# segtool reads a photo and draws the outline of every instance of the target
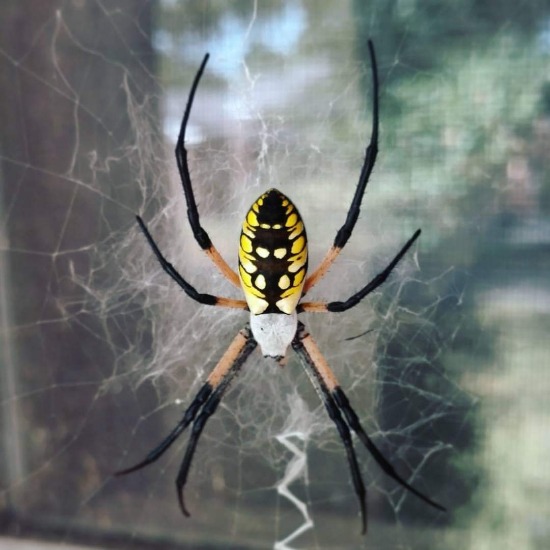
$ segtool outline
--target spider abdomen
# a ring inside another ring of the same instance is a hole
[[[287,196],[275,189],[270,189],[259,197],[253,204],[247,213],[242,228],[239,247],[239,276],[248,306],[252,314],[273,313],[291,314],[295,310],[302,293],[307,267],[307,237],[302,219],[297,209]]]

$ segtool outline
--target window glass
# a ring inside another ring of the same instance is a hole
[[[350,1],[93,2],[25,0],[0,5],[1,166],[0,177],[0,449],[0,526],[5,537],[126,548],[489,548],[542,548],[550,539],[547,523],[547,376],[550,297],[546,265],[550,230],[550,169],[549,2],[474,2]],[[379,79],[379,152],[350,241],[306,301],[345,301],[382,271],[419,227],[423,231],[383,285],[347,312],[300,314],[367,433],[403,479],[448,510],[439,512],[389,478],[355,435],[353,443],[368,495],[368,535],[361,536],[360,508],[338,431],[292,349],[284,369],[254,351],[203,430],[184,491],[190,519],[181,515],[174,486],[191,428],[154,464],[124,477],[112,474],[139,463],[173,429],[232,340],[248,320],[248,312],[197,304],[161,268],[134,215],[141,216],[165,257],[198,292],[242,300],[242,291],[226,280],[193,239],[174,149],[192,83],[207,51],[210,56],[197,90],[186,133],[189,170],[202,225],[231,269],[237,269],[239,238],[246,211],[263,192],[276,187],[299,208],[307,230],[310,274],[323,258],[346,218],[360,176],[373,126],[373,78],[368,41],[374,43]]]

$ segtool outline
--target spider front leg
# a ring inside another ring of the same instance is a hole
[[[129,468],[116,472],[117,476],[128,474],[145,467],[159,459],[189,425],[193,423],[192,429],[185,455],[182,461],[176,481],[178,499],[182,512],[186,517],[190,515],[184,504],[183,492],[192,461],[200,436],[207,421],[216,410],[226,390],[249,356],[257,346],[257,342],[253,337],[248,323],[237,335],[215,367],[184,414],[182,419],[165,439],[146,456],[144,460]]]
[[[367,526],[366,501],[365,503],[366,494],[349,433],[349,427],[353,430],[378,464],[386,474],[410,492],[431,506],[441,511],[447,511],[444,507],[423,494],[412,486],[400,476],[375,445],[362,427],[358,417],[321,352],[315,342],[306,330],[304,324],[299,322],[296,336],[292,343],[293,348],[300,358],[307,373],[319,392],[330,417],[336,425],[347,452],[353,484],[360,503],[362,519],[362,532],[366,533]],[[342,412],[348,424],[343,421]],[[345,429],[341,426],[345,424]]]
[[[232,283],[236,287],[240,288],[240,283],[238,275],[233,271],[214,246],[207,232],[201,225],[193,189],[188,165],[187,152],[185,145],[185,135],[188,122],[196,91],[210,55],[206,54],[196,75],[191,88],[188,100],[182,121],[175,149],[175,154],[179,173],[184,192],[186,198],[188,219],[195,239],[199,245],[217,267],[224,277]]]
[[[372,108],[372,127],[370,141],[366,149],[364,161],[354,196],[344,223],[338,231],[332,246],[320,264],[306,280],[304,284],[303,294],[305,294],[322,279],[350,238],[360,213],[360,209],[364,194],[378,154],[379,114],[379,103],[378,98],[379,90],[377,65],[373,42],[369,39],[368,44],[372,77],[372,93],[373,97]]]

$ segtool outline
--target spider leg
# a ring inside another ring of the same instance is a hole
[[[185,412],[182,419],[165,439],[146,456],[143,460],[131,467],[115,472],[115,476],[122,476],[134,472],[147,466],[153,463],[161,457],[168,449],[172,444],[194,419],[200,409],[208,398],[212,393],[213,389],[211,384],[206,382],[201,388],[192,402]]]
[[[253,337],[248,323],[243,330],[239,333],[208,378],[208,382],[214,390],[208,398],[194,422],[192,428],[185,455],[180,467],[176,481],[178,499],[182,513],[186,516],[190,516],[184,502],[183,492],[192,461],[200,436],[207,421],[216,410],[225,392],[240,369],[257,345],[256,341]]]
[[[372,118],[372,127],[370,141],[366,150],[364,162],[353,199],[344,224],[338,231],[332,246],[318,267],[305,280],[303,294],[307,293],[326,273],[350,238],[360,213],[361,203],[371,174],[374,167],[378,151],[379,113],[379,103],[378,99],[379,91],[377,63],[373,44],[370,39],[368,43],[373,87]]]
[[[412,486],[400,476],[384,456],[361,426],[359,419],[348,400],[341,387],[336,387],[333,393],[336,402],[344,414],[350,426],[381,468],[386,474],[413,494],[431,506],[441,511],[446,512],[446,508],[436,502],[420,492]]]
[[[330,418],[335,424],[346,452],[354,489],[358,498],[360,507],[362,524],[362,535],[367,532],[367,512],[366,489],[360,471],[349,428],[341,414],[337,404],[329,388],[330,380],[324,379],[316,363],[325,360],[320,353],[312,354],[304,347],[304,340],[308,335],[303,324],[300,321],[297,335],[291,345],[301,360],[308,376],[317,390]]]
[[[149,244],[163,269],[185,292],[189,297],[201,304],[240,309],[248,309],[246,301],[220,297],[208,294],[200,293],[189,283],[183,278],[175,268],[164,256],[156,244],[147,227],[140,216],[136,216],[137,221]]]
[[[187,448],[176,479],[176,484],[178,499],[181,511],[185,516],[189,517],[190,515],[185,505],[183,491],[186,484],[189,471],[200,436],[206,423],[209,418],[216,410],[221,400],[225,387],[220,387],[208,400],[197,417],[193,424]]]
[[[144,460],[129,468],[116,472],[117,476],[128,474],[145,467],[159,459],[168,449],[187,427],[190,423],[194,421],[188,447],[177,478],[178,499],[183,513],[189,516],[183,501],[183,489],[194,452],[204,425],[216,408],[229,385],[257,344],[247,324],[237,335],[215,367],[184,414],[182,419],[165,439],[146,456]]]
[[[185,138],[186,130],[195,94],[206,65],[210,54],[206,54],[196,75],[192,85],[184,114],[181,124],[180,130],[175,149],[175,154],[179,173],[187,204],[187,213],[189,222],[193,232],[194,237],[198,244],[209,257],[223,275],[235,286],[240,288],[240,282],[237,274],[227,263],[222,257],[214,246],[209,236],[204,228],[200,224],[199,214],[191,182],[188,164],[187,153],[185,145]]]
[[[377,275],[365,286],[345,301],[323,302],[305,302],[298,305],[298,312],[308,311],[311,312],[343,312],[353,307],[369,294],[385,282],[393,270],[421,234],[421,230],[419,228],[405,244],[399,252],[387,266],[384,270]]]
[[[323,394],[323,399],[328,410],[327,402],[343,413],[348,425],[355,433],[385,473],[410,492],[431,506],[441,511],[447,511],[444,507],[423,494],[412,486],[400,476],[371,440],[362,427],[358,417],[351,406],[347,397],[341,388],[336,378],[316,344],[301,322],[299,322],[296,336],[292,344],[293,349],[297,352],[306,367],[310,369],[318,382]],[[363,533],[366,529],[366,517],[363,517]],[[353,479],[360,471],[354,472],[350,462]],[[356,493],[361,497],[356,488]]]

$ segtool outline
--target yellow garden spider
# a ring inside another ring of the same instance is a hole
[[[190,177],[185,146],[185,133],[195,93],[209,57],[205,56],[192,85],[175,150],[177,164],[186,199],[188,219],[196,241],[226,278],[244,292],[245,301],[200,293],[184,279],[158,248],[141,217],[137,216],[138,223],[163,270],[194,300],[202,304],[240,309],[250,311],[250,320],[237,335],[212,371],[172,432],[139,463],[116,474],[123,475],[136,471],[158,460],[192,422],[191,434],[176,481],[178,499],[182,514],[189,516],[183,497],[183,492],[199,438],[208,419],[215,411],[228,387],[254,349],[259,345],[263,355],[284,364],[288,346],[294,349],[322,399],[330,418],[335,424],[346,451],[353,485],[360,504],[363,534],[367,528],[366,491],[357,461],[350,429],[354,432],[385,473],[406,489],[436,509],[445,512],[445,508],[414,488],[398,474],[366,433],[328,364],[302,322],[298,321],[297,314],[303,312],[343,312],[355,306],[366,296],[381,285],[420,235],[420,230],[416,231],[385,269],[360,290],[343,302],[302,302],[302,297],[321,280],[349,239],[358,218],[362,200],[378,152],[378,77],[373,43],[368,41],[373,84],[373,116],[371,136],[359,180],[345,223],[338,231],[332,246],[318,267],[306,278],[308,260],[306,231],[299,212],[290,199],[275,189],[268,190],[253,203],[244,220],[240,237],[238,274],[232,270],[215,248],[200,221]]]

